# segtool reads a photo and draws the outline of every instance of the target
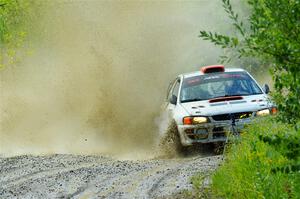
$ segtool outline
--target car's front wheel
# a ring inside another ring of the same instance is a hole
[[[217,156],[218,155],[223,154],[225,149],[225,144],[227,143],[223,142],[215,142],[214,144],[213,142],[214,152]]]
[[[160,144],[161,149],[163,153],[169,157],[173,157],[177,155],[185,155],[187,150],[187,147],[182,145],[180,139],[180,137],[176,122],[174,120],[172,121],[171,121],[165,134],[162,138]]]

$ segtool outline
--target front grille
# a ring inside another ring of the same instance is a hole
[[[213,133],[223,133],[224,132],[224,128],[222,127],[216,127],[214,128],[213,129]]]
[[[233,115],[235,119],[241,119],[248,118],[252,116],[252,112],[241,112],[239,113],[225,114],[221,114],[212,116],[213,120],[217,121],[230,120],[231,120],[231,118],[232,116],[230,115]]]

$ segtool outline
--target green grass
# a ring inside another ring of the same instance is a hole
[[[223,164],[212,176],[212,183],[210,188],[203,190],[199,189],[202,178],[201,176],[195,176],[192,180],[193,184],[198,185],[194,187],[198,193],[198,198],[300,198],[300,129],[295,128],[295,126],[287,125],[277,122],[273,119],[265,118],[247,127],[242,135],[240,140],[231,144],[226,154],[225,160]]]

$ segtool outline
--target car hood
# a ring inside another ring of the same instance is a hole
[[[263,94],[260,95],[246,96],[242,96],[242,99],[234,100],[227,99],[223,101],[215,102],[211,102],[208,100],[198,101],[185,103],[181,103],[181,106],[186,110],[189,115],[198,115],[209,116],[219,114],[233,113],[242,112],[252,112],[271,107],[271,103],[267,95]]]

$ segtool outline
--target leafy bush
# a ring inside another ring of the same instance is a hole
[[[274,99],[277,104],[280,111],[280,120],[289,123],[294,123],[300,119],[300,22],[300,0],[294,0],[290,1],[286,0],[248,0],[249,8],[251,12],[249,19],[245,22],[240,21],[238,16],[233,9],[229,0],[222,0],[224,9],[232,20],[236,32],[236,36],[228,36],[207,31],[200,31],[200,37],[228,50],[229,54],[222,56],[224,62],[228,62],[239,59],[242,57],[254,57],[260,61],[262,67],[267,66],[271,71],[274,81],[275,92],[273,94]]]
[[[242,22],[231,6],[230,0],[222,0],[224,9],[232,20],[236,32],[236,36],[229,36],[207,31],[200,31],[200,37],[213,43],[227,50],[228,53],[221,57],[223,62],[228,62],[242,58],[249,57],[259,60],[262,66],[266,66],[270,68],[274,83],[275,91],[272,95],[280,111],[277,120],[273,119],[263,119],[246,128],[245,132],[240,141],[236,141],[231,144],[227,153],[224,164],[219,168],[212,178],[212,186],[205,191],[198,194],[200,197],[233,198],[300,198],[300,77],[300,0],[294,0],[290,1],[284,0],[247,0],[251,13],[247,22]],[[194,181],[198,181],[199,185],[199,178],[195,177]]]
[[[263,121],[258,121],[245,129],[245,133],[241,136],[241,141],[232,143],[228,152],[224,163],[212,177],[211,193],[214,197],[235,198],[300,198],[300,130],[296,130],[293,126],[275,122],[274,119],[263,119]]]
[[[7,65],[15,63],[17,58],[17,54],[16,49],[23,47],[26,38],[29,30],[31,27],[27,24],[31,22],[31,16],[34,12],[33,10],[36,4],[33,0],[20,1],[16,0],[0,0],[0,46],[1,50],[0,59],[0,69]]]

